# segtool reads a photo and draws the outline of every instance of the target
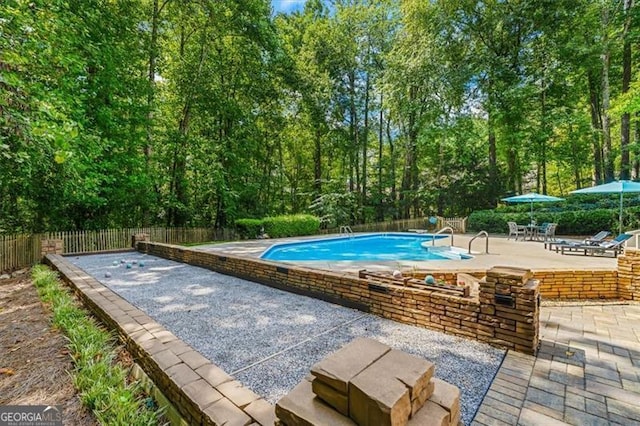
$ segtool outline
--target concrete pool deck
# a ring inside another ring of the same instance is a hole
[[[403,270],[417,269],[424,270],[485,270],[497,265],[521,267],[531,269],[587,269],[594,270],[615,268],[617,263],[616,258],[599,256],[565,255],[544,248],[544,244],[539,241],[508,240],[505,236],[489,236],[489,254],[483,254],[486,240],[478,238],[472,244],[472,259],[462,260],[397,261],[365,261],[361,262],[347,261],[307,261],[285,262],[318,269],[347,272],[356,272],[361,269],[376,270],[398,269]],[[216,253],[224,253],[241,256],[258,258],[264,250],[277,243],[301,241],[310,239],[336,237],[337,235],[277,239],[254,240],[215,244],[205,244],[191,247],[192,249]],[[453,245],[466,251],[473,236],[469,234],[455,234]],[[437,246],[450,244],[451,238],[447,238],[436,241]]]

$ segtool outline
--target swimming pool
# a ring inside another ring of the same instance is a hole
[[[289,243],[275,244],[265,251],[259,258],[270,260],[289,261],[311,261],[332,260],[355,261],[383,261],[406,260],[459,260],[473,258],[455,247],[445,246],[431,246],[431,241],[449,237],[445,235],[402,233],[387,233],[383,234],[368,234],[346,237],[320,239]]]

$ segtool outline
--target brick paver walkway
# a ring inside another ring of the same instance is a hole
[[[504,361],[474,420],[473,425],[640,425],[640,304],[616,305],[541,307],[541,346],[538,355],[534,357],[510,351]]]

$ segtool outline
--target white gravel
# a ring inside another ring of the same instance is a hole
[[[372,337],[392,347],[430,360],[436,367],[436,376],[461,388],[462,421],[469,425],[504,357],[504,351],[476,341],[459,338],[430,330],[402,324],[311,298],[297,295],[200,268],[134,252],[93,255],[68,258],[74,263],[153,318],[220,367],[273,404],[289,391],[306,375],[313,364],[358,336]],[[142,268],[133,261],[144,263]]]

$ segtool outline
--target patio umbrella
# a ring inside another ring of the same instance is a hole
[[[622,233],[623,203],[623,194],[625,193],[640,192],[640,182],[636,182],[625,180],[620,180],[587,188],[571,191],[572,194],[582,194],[605,193],[619,193],[619,233]]]
[[[560,201],[565,200],[562,198],[545,195],[532,192],[525,194],[504,198],[502,198],[502,201],[520,203],[529,202],[531,205],[531,220],[533,223],[533,202],[549,202]]]

